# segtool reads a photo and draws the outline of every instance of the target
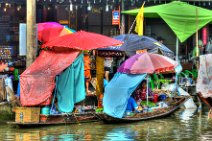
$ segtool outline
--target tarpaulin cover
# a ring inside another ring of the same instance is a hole
[[[183,42],[192,35],[196,32],[197,26],[197,21],[198,23],[198,30],[200,29],[208,23],[212,21],[212,11],[210,10],[195,6],[186,3],[186,2],[175,1],[167,4],[163,4],[154,6],[146,7],[144,9],[144,17],[155,18],[162,18],[169,26],[174,32],[181,42]],[[123,11],[122,13],[136,16],[140,9],[135,9],[131,10]]]
[[[212,97],[212,60],[211,62],[212,58],[212,54],[209,54],[205,55],[201,55],[200,58],[200,67],[198,73],[198,77],[196,87],[196,91],[201,93],[204,98],[211,97]]]
[[[105,89],[104,97],[103,98],[103,102],[104,112],[109,115],[113,117],[120,118],[122,118],[126,109],[128,101],[128,100],[133,92],[136,88],[143,80],[145,78],[146,74],[135,74],[137,75],[130,74],[116,73],[112,80],[108,83]]]
[[[74,104],[79,102],[85,99],[86,94],[85,90],[84,71],[84,62],[83,58],[84,58],[83,54],[80,54],[75,60],[66,70],[56,77],[56,86],[55,93],[57,98],[58,104],[58,108],[60,112],[72,112],[74,107]]]
[[[21,74],[20,79],[20,83],[21,93],[20,98],[22,107],[23,106],[30,106],[45,105],[49,105],[50,103],[51,97],[53,90],[55,87],[55,76],[59,74],[66,68],[71,65],[71,64],[75,59],[79,53],[79,51],[76,51],[70,50],[68,51],[56,51],[58,52],[52,51],[41,51],[39,57],[37,57],[35,61]]]

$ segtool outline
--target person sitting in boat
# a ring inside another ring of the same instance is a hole
[[[135,93],[135,100],[138,101],[142,101],[146,100],[147,86],[146,81],[145,80],[142,84],[141,82],[141,87],[138,88]],[[153,94],[151,89],[149,86],[148,90],[148,94],[150,102],[152,99],[153,101]]]
[[[133,115],[134,112],[140,112],[141,110],[141,109],[137,104],[134,98],[131,96],[128,100],[127,109],[126,107],[125,115],[128,116]]]

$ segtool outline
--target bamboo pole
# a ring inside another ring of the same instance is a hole
[[[195,49],[196,53],[196,57],[200,56],[199,55],[198,41],[198,8],[196,8],[196,51]]]
[[[27,46],[26,63],[26,67],[29,67],[35,59],[36,58],[37,42],[36,36],[37,32],[36,25],[36,0],[27,0],[27,30]]]
[[[177,35],[176,37],[176,60],[178,63],[179,59],[179,41]]]

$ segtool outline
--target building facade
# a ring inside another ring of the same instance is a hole
[[[141,7],[144,0],[36,0],[37,3],[36,8],[36,19],[37,23],[51,21],[55,21],[60,23],[66,25],[75,30],[84,30],[98,33],[110,36],[114,36],[123,33],[127,33],[132,25],[135,17],[125,15],[120,17],[120,25],[112,25],[113,17],[113,11],[121,10],[125,10],[137,8]],[[0,41],[1,61],[7,62],[9,60],[19,58],[18,54],[19,38],[19,23],[26,23],[26,0],[0,0]],[[144,23],[145,30],[144,34],[155,38],[160,37],[165,38],[165,43],[171,50],[175,51],[175,43],[176,37],[170,29],[165,22],[160,19],[145,19],[145,25]],[[210,9],[212,8],[212,3],[208,0],[201,1],[193,0],[185,0],[187,3]],[[149,6],[167,3],[171,0],[145,0],[145,6]],[[192,50],[193,46],[193,38],[187,40],[187,42],[182,44],[182,46],[187,46],[188,52]],[[209,26],[207,26],[208,34],[212,33],[212,28]],[[183,53],[184,49],[179,49]],[[200,39],[202,35],[200,30]]]

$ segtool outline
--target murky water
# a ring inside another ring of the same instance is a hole
[[[147,121],[128,124],[108,125],[100,122],[81,124],[76,124],[60,126],[52,126],[36,128],[21,129],[12,127],[4,124],[0,124],[0,140],[5,140],[28,141],[33,140],[56,141],[73,141],[77,140],[104,141],[126,141],[124,140],[131,141],[137,140],[142,141],[212,141],[212,122],[207,120],[207,112],[198,113],[196,110],[179,110],[173,115],[169,117],[161,119]]]

